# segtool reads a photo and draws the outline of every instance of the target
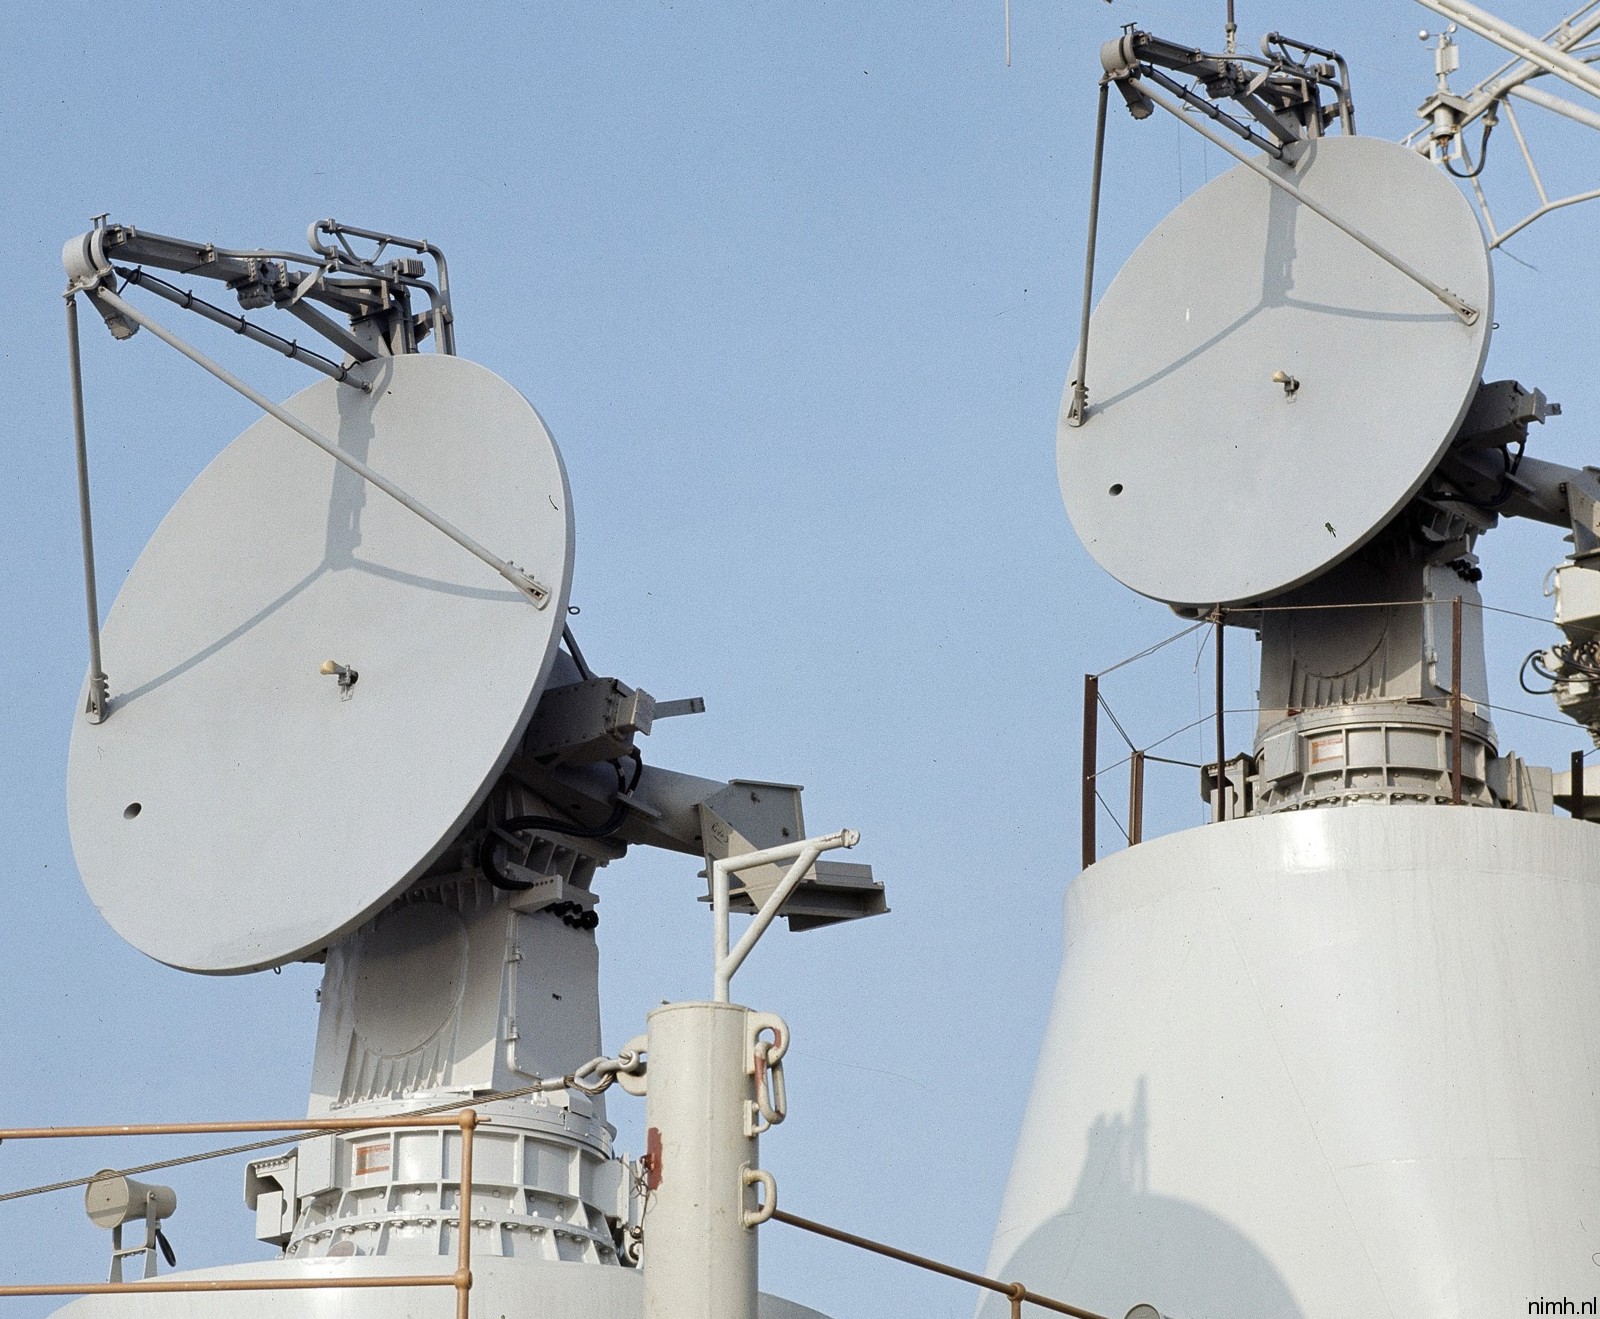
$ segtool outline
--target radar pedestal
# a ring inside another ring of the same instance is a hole
[[[603,1096],[566,1088],[497,1100],[485,1098],[571,1075],[601,1053],[595,933],[544,910],[526,911],[482,879],[458,876],[420,887],[359,931],[329,947],[324,977],[309,1116],[374,1117],[374,1130],[309,1138],[290,1157],[256,1162],[247,1179],[247,1199],[258,1212],[258,1237],[283,1247],[288,1258],[360,1255],[453,1255],[459,1224],[459,1135],[452,1128],[383,1130],[381,1117],[455,1103],[472,1104],[491,1121],[475,1136],[474,1251],[488,1255],[615,1264],[638,1214],[630,1211],[629,1171],[613,1152]]]

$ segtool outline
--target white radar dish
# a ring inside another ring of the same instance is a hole
[[[1449,180],[1415,152],[1376,138],[1334,137],[1307,143],[1293,163],[1266,160],[1269,168],[1479,312],[1469,325],[1422,286],[1242,164],[1189,197],[1148,236],[1109,286],[1091,320],[1087,369],[1090,411],[1083,426],[1068,425],[1069,384],[1058,432],[1058,470],[1065,502],[1079,538],[1105,570],[1138,593],[1179,606],[1235,605],[1270,598],[1309,580],[1359,549],[1411,499],[1442,457],[1475,396],[1493,321],[1489,254],[1471,206]]]
[[[353,369],[371,393],[326,380],[297,394],[284,407],[549,589],[543,609],[446,536],[269,416],[252,425],[205,469],[168,514],[130,572],[103,629],[113,706],[104,723],[76,722],[69,759],[69,821],[76,859],[90,897],[120,936],[153,958],[188,971],[238,974],[310,955],[370,917],[429,867],[482,803],[532,716],[563,631],[571,577],[573,525],[564,467],[540,416],[514,388],[481,366],[449,355],[386,357]]]

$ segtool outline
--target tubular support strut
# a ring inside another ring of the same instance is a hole
[[[126,282],[147,289],[153,294],[294,360],[309,366],[327,376],[367,393],[371,393],[371,385],[352,376],[349,368],[299,344],[296,340],[288,339],[258,326],[244,317],[223,310],[199,298],[191,291],[181,289],[137,267],[131,268],[115,267],[116,274]]]
[[[517,566],[493,554],[475,540],[332,441],[260,393],[108,289],[100,286],[89,290],[90,296],[141,326],[319,448],[484,562],[519,590],[537,608],[543,609],[551,599],[549,590]]]
[[[861,837],[856,831],[845,829],[829,835],[717,860],[712,863],[714,935],[713,960],[714,1002],[729,1003],[732,978],[821,853],[833,849],[854,847]],[[761,906],[753,921],[730,952],[729,933],[731,874],[762,865],[786,861],[793,863],[782,881]]]
[[[93,542],[84,403],[82,384],[80,343],[75,290],[69,290],[65,297],[69,347],[69,360],[75,436],[76,463],[89,648],[88,687],[85,714],[91,723],[102,723],[111,711],[107,676],[103,668]]]
[[[1084,281],[1080,312],[1079,342],[1071,386],[1071,401],[1066,416],[1068,424],[1075,427],[1082,426],[1088,414],[1087,381],[1086,376],[1098,227],[1098,218],[1103,168],[1109,81],[1102,78],[1099,90],[1091,185],[1090,208],[1086,239]]]

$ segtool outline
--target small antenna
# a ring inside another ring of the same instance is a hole
[[[1235,18],[1235,7],[1234,0],[1227,0],[1226,7],[1225,38],[1225,50],[1228,55],[1233,55],[1237,53],[1237,24]]]
[[[1011,46],[1011,11],[1010,0],[1003,0],[1004,41],[1005,45],[1005,64],[1008,69],[1012,65]],[[1230,0],[1229,6],[1231,22],[1232,5]],[[1105,0],[1105,4],[1111,4],[1114,0]],[[1230,46],[1230,52],[1234,49]]]

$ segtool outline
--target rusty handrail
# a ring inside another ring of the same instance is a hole
[[[1143,839],[1144,783],[1147,752],[1136,749],[1131,754],[1129,776],[1129,820],[1127,835],[1130,846],[1137,846]]]
[[[264,1131],[355,1131],[402,1127],[460,1127],[461,1143],[457,1268],[450,1274],[384,1277],[195,1279],[159,1278],[119,1283],[0,1285],[0,1297],[95,1295],[141,1292],[217,1292],[399,1287],[453,1287],[456,1294],[455,1319],[469,1319],[469,1297],[471,1286],[471,1215],[474,1136],[480,1120],[476,1110],[467,1107],[454,1114],[197,1123],[159,1123],[30,1128],[0,1128],[0,1141]]]
[[[1099,705],[1098,675],[1085,673],[1083,690],[1082,771],[1080,813],[1081,856],[1082,868],[1086,870],[1096,861],[1096,813],[1097,743]]]
[[[1008,1283],[972,1272],[777,1209],[770,1215],[774,1220],[941,1275],[953,1278],[1009,1297],[1014,1318],[1020,1316],[1023,1303],[1080,1319],[1106,1319],[1101,1315],[1031,1291],[1019,1282]]]
[[[460,1125],[460,1116],[396,1114],[376,1117],[318,1118],[224,1122],[117,1124],[58,1127],[0,1128],[0,1142],[14,1140],[120,1136],[233,1133],[259,1131],[304,1131],[310,1134],[320,1131],[355,1131],[397,1127],[434,1127]]]
[[[1081,789],[1082,868],[1087,869],[1097,859],[1096,813],[1101,806],[1131,846],[1147,837],[1148,767],[1157,763],[1209,770],[1213,767],[1156,755],[1154,749],[1204,724],[1213,724],[1217,733],[1215,777],[1207,787],[1203,778],[1202,796],[1211,801],[1213,823],[1243,812],[1244,802],[1229,798],[1224,716],[1258,715],[1261,706],[1225,707],[1223,641],[1227,610],[1211,610],[1189,627],[1124,658],[1097,673],[1084,674]],[[1203,628],[1209,629],[1218,647],[1213,674],[1215,688],[1213,710],[1141,747],[1134,744],[1106,696],[1102,679]],[[1336,603],[1250,606],[1249,614],[1390,610],[1402,607],[1434,609],[1450,605],[1450,654],[1448,679],[1438,677],[1443,699],[1432,698],[1449,715],[1444,770],[1448,782],[1436,796],[1439,804],[1475,805],[1466,795],[1466,719],[1468,712],[1489,712],[1571,728],[1574,722],[1478,697],[1469,698],[1464,690],[1464,620],[1466,608],[1550,627],[1549,618],[1452,596],[1447,599],[1429,598]],[[1129,773],[1126,827],[1100,790],[1103,778],[1126,764]],[[1098,765],[1099,723],[1107,718],[1127,746],[1127,754],[1103,766]],[[1594,795],[1579,767],[1576,771],[1575,805],[1567,808],[1575,818],[1586,818],[1584,802]],[[1568,632],[1600,637],[1600,628],[1568,623],[1562,625]]]

